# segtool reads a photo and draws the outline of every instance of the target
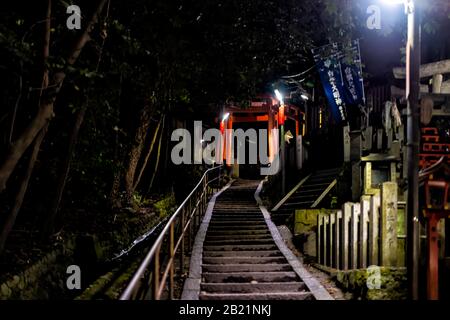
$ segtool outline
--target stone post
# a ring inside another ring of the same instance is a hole
[[[379,221],[380,199],[380,195],[379,191],[370,197],[370,202],[369,221],[370,221],[369,225],[368,236],[369,244],[368,242],[369,248],[369,265],[379,265]]]
[[[348,202],[343,205],[342,216],[342,227],[340,237],[341,235],[342,255],[342,270],[348,270],[349,266],[349,225],[351,214],[352,207],[352,203]]]
[[[360,213],[360,203],[356,203],[352,205],[351,216],[351,221],[350,244],[350,269],[357,269],[358,267],[358,251],[359,253],[358,246],[359,248],[358,243],[359,243],[358,238],[358,228]]]
[[[381,265],[394,267],[397,266],[397,184],[392,182],[385,182],[382,184],[381,195]]]
[[[335,248],[334,249],[335,253],[334,258],[334,266],[337,270],[341,268],[340,259],[341,256],[340,251],[340,236],[341,232],[342,210],[338,210],[335,214],[335,231],[333,235],[334,237]]]
[[[361,206],[360,220],[359,249],[360,265],[359,267],[363,268],[367,268],[367,256],[368,234],[368,226],[370,206],[370,196],[365,195],[361,197],[360,208]]]

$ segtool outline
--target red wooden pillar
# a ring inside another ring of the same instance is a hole
[[[226,144],[226,163],[229,168],[231,165],[232,150],[233,144],[232,138],[233,138],[232,132],[233,124],[233,116],[231,113],[227,121],[226,140],[228,140]]]
[[[429,300],[438,300],[439,296],[439,272],[438,267],[439,259],[438,236],[438,231],[437,229],[440,218],[437,214],[429,214],[428,221],[428,254],[427,277],[427,296]]]
[[[220,130],[222,138],[221,149],[221,155],[222,159],[220,160],[224,161],[226,157],[226,151],[225,153],[226,147],[225,125],[225,121],[223,120],[221,121],[220,122]]]

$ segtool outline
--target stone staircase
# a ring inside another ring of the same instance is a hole
[[[218,197],[216,201],[203,245],[202,272],[199,300],[279,300],[283,299],[296,300],[311,300],[315,298],[288,262],[273,239],[265,219],[254,198],[254,194],[259,181],[243,180],[238,180]]]
[[[332,168],[334,169],[319,170],[309,176],[302,185],[285,200],[280,207],[275,206],[272,210],[272,220],[277,224],[284,224],[289,217],[294,213],[295,209],[311,208],[314,204],[318,205],[320,202],[320,197],[330,186],[337,177],[341,169],[339,168]],[[315,203],[318,201],[319,199],[319,203]]]

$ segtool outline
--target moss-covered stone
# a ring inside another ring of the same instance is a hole
[[[355,299],[372,300],[402,300],[407,298],[407,287],[406,268],[397,268],[379,267],[379,279],[377,279],[379,286],[374,285],[373,279],[369,279],[371,275],[368,269],[361,269],[345,271],[338,271],[335,278],[339,286],[352,293]]]

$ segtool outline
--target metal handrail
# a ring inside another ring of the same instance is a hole
[[[190,250],[192,246],[192,239],[194,233],[200,225],[202,217],[207,207],[208,201],[214,190],[211,184],[218,180],[218,188],[220,188],[223,166],[219,166],[206,170],[199,182],[170,218],[130,281],[119,299],[121,300],[140,299],[147,299],[151,297],[156,300],[160,300],[169,279],[169,298],[174,299],[174,279],[175,257],[180,248],[180,266],[179,270],[182,275],[184,271],[184,267],[186,236],[188,236],[187,242],[187,249]],[[167,240],[168,248],[166,258],[167,261],[162,260],[163,266],[162,276],[160,273],[161,264],[161,250],[164,244],[164,240]],[[175,244],[176,225],[180,232]]]

